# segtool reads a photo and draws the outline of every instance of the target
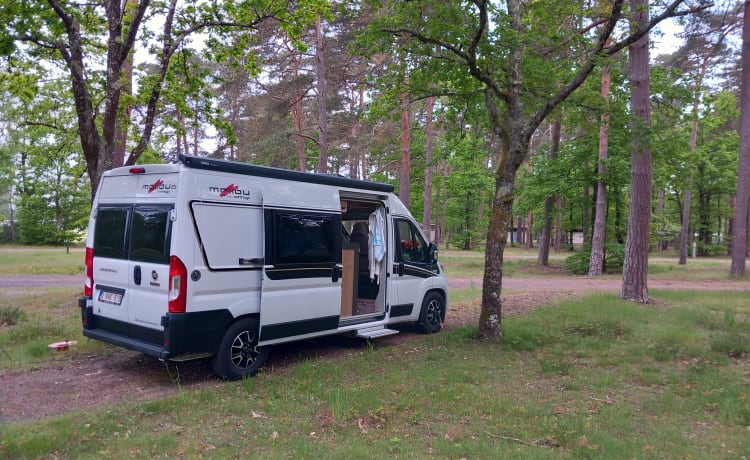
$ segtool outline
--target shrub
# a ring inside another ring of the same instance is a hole
[[[624,263],[624,245],[617,243],[606,243],[604,246],[604,264],[603,271],[621,271]],[[574,274],[584,274],[588,273],[591,253],[591,244],[586,244],[581,251],[565,259],[565,266],[567,270]]]

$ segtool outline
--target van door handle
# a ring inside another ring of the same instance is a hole
[[[398,263],[396,268],[396,272],[398,275],[399,276],[404,276],[404,263],[402,262],[400,263]]]
[[[239,265],[263,265],[264,263],[264,258],[239,258],[239,262],[238,260]]]
[[[137,286],[141,284],[141,266],[137,264],[134,268],[134,274],[133,272],[134,282]]]
[[[342,274],[342,268],[341,266],[337,264],[332,267],[332,282],[337,283],[340,278]]]

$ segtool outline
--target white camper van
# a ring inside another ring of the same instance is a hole
[[[440,331],[448,305],[448,286],[433,243],[429,245],[416,222],[388,184],[265,167],[214,159],[180,156],[181,164],[122,167],[103,174],[92,208],[87,238],[85,295],[80,301],[84,335],[166,360],[212,356],[213,369],[224,378],[235,379],[255,374],[264,363],[271,345],[320,336],[344,333],[370,339],[398,332],[387,327],[396,323],[416,323],[427,333]]]

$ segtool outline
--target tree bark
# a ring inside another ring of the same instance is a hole
[[[681,226],[679,256],[678,265],[685,265],[687,261],[690,231],[690,224],[692,193],[692,170],[688,172],[687,182],[684,194],[683,208]],[[701,67],[699,77],[697,78],[692,110],[693,119],[691,127],[691,134],[689,147],[691,156],[693,155],[697,146],[697,137],[699,125],[698,117],[700,90],[703,78],[704,78],[710,56],[704,56]]]
[[[542,231],[540,237],[537,265],[542,266],[549,266],[549,255],[552,236],[553,214],[555,207],[556,196],[549,196],[545,197],[545,201]],[[555,120],[551,125],[550,134],[551,145],[548,157],[550,161],[554,161],[559,150],[561,130],[561,124],[559,120]]]
[[[327,137],[327,92],[326,69],[324,53],[324,45],[322,25],[322,18],[318,17],[316,25],[316,49],[315,53],[316,61],[316,82],[318,109],[319,155],[317,167],[317,173],[326,173],[328,168]]]
[[[741,108],[740,125],[740,143],[738,165],[738,174],[731,253],[732,259],[730,271],[733,276],[744,276],[746,268],[746,261],[748,249],[748,214],[749,192],[748,188],[750,172],[750,0],[745,0],[742,39],[741,64],[742,71],[741,78],[741,87],[740,104]]]
[[[600,126],[598,161],[597,172],[598,174],[594,223],[591,244],[591,251],[588,276],[602,276],[604,265],[604,244],[606,236],[607,192],[605,176],[607,172],[606,162],[608,157],[609,121],[610,123],[609,104],[611,81],[611,68],[606,64],[601,71],[601,96],[607,109],[601,114]]]
[[[423,230],[430,242],[434,241],[431,230],[431,224],[432,218],[431,214],[432,208],[433,170],[434,129],[433,116],[433,111],[436,99],[434,96],[428,98],[426,104],[426,124],[425,131],[426,141],[425,164],[425,177],[424,198],[423,221]]]
[[[631,105],[634,117],[632,136],[630,206],[623,272],[622,298],[642,303],[649,303],[647,284],[652,180],[652,167],[651,152],[647,132],[650,127],[650,93],[648,35],[646,34],[629,47],[631,94]],[[648,23],[648,0],[631,0],[630,4],[634,22],[641,28]]]
[[[407,208],[410,206],[410,179],[411,161],[410,152],[411,132],[410,113],[407,94],[403,93],[401,96],[401,147],[402,153],[399,183],[399,198]]]

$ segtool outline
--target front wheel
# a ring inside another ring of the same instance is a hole
[[[428,293],[424,298],[422,305],[420,316],[418,324],[424,332],[429,334],[439,332],[442,328],[445,312],[445,302],[443,296],[438,293],[433,291]]]
[[[217,375],[227,380],[235,380],[255,375],[264,364],[269,354],[269,347],[258,347],[259,333],[259,324],[256,318],[246,318],[235,322],[227,329],[212,360],[212,366]]]

